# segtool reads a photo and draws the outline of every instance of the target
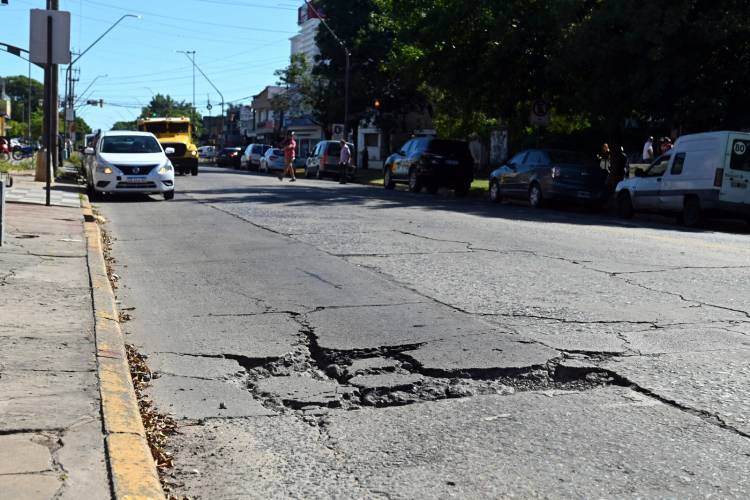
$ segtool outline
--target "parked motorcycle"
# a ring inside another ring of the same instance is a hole
[[[0,161],[9,161],[11,157],[11,152],[8,145],[6,141],[0,141]]]
[[[16,160],[20,160],[33,157],[34,153],[34,148],[31,146],[14,146],[12,153],[12,157]]]

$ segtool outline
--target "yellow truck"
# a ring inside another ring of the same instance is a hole
[[[174,149],[174,153],[168,156],[177,174],[185,175],[189,172],[194,176],[198,175],[198,153],[196,145],[192,142],[192,128],[189,117],[155,117],[141,119],[137,121],[138,130],[153,133],[164,148],[170,147]]]

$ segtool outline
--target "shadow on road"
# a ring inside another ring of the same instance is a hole
[[[670,223],[673,219],[662,216],[640,216],[631,220],[619,219],[605,212],[596,213],[577,206],[560,204],[546,209],[532,209],[525,205],[508,203],[493,204],[486,200],[455,198],[452,194],[442,193],[435,195],[424,193],[416,194],[401,190],[387,191],[382,188],[354,184],[342,185],[332,182],[299,179],[295,185],[286,181],[275,186],[259,186],[239,185],[220,189],[206,188],[178,189],[177,202],[189,200],[178,195],[183,194],[198,197],[208,196],[208,201],[215,203],[239,204],[243,203],[278,204],[298,208],[302,211],[350,206],[366,206],[374,210],[385,210],[393,208],[420,208],[428,210],[449,210],[489,218],[536,222],[546,222],[592,226],[603,226],[666,229],[695,233],[719,231],[742,234],[750,234],[750,229],[744,221],[724,219],[709,220],[700,228],[687,228]],[[253,172],[219,169],[204,171],[203,175],[227,174],[271,177]]]

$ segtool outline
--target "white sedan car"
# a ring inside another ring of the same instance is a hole
[[[154,135],[146,132],[124,131],[109,131],[100,136],[95,146],[86,148],[86,167],[87,187],[89,198],[95,198],[102,193],[158,193],[163,195],[165,200],[174,198],[174,168],[166,155],[175,152],[171,147],[164,150]]]

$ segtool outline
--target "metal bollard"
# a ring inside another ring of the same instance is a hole
[[[5,206],[6,188],[12,187],[13,181],[12,177],[8,174],[0,173],[0,248],[4,242],[5,214]]]

